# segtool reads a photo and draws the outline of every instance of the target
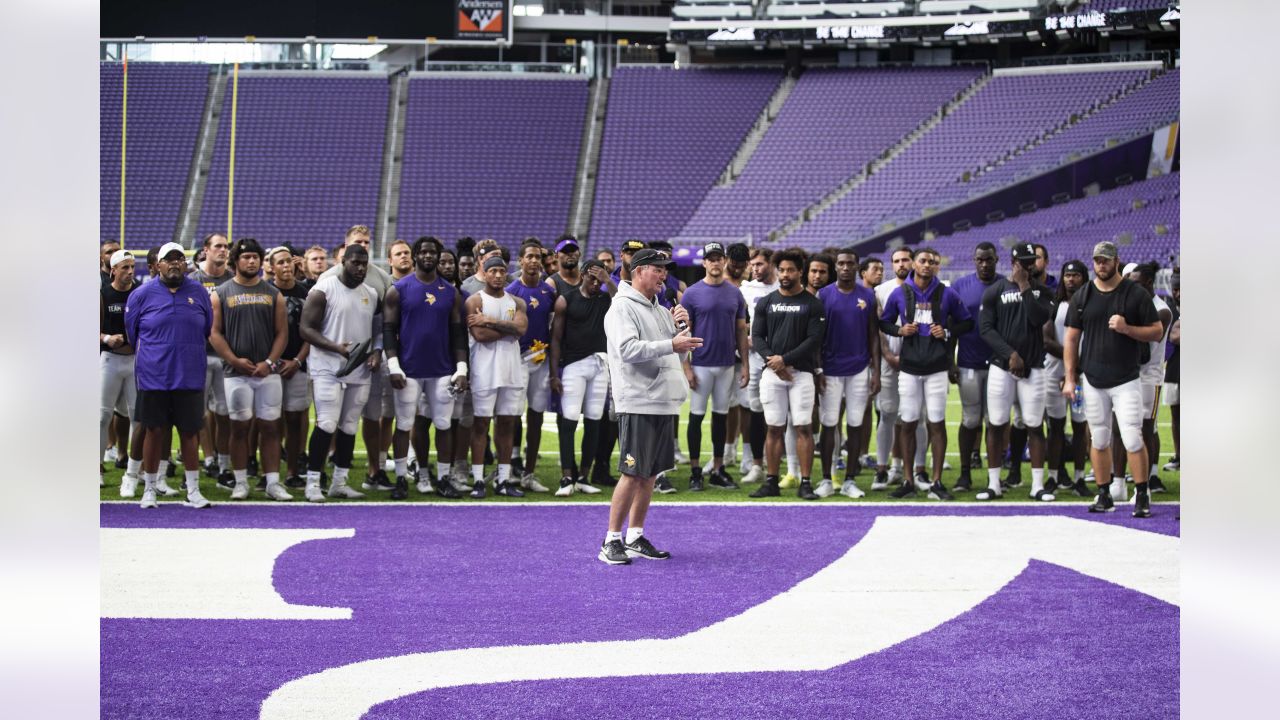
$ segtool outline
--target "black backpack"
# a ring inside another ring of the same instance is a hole
[[[1127,302],[1129,292],[1137,284],[1127,279],[1121,279],[1120,285],[1112,295],[1111,315],[1123,314],[1122,310]],[[1079,301],[1079,307],[1081,312],[1090,299],[1095,287],[1093,281],[1089,280],[1079,292],[1083,293]],[[1139,359],[1141,365],[1147,364],[1151,358],[1151,350],[1150,343],[1146,342],[1134,341],[1139,343],[1140,347]]]

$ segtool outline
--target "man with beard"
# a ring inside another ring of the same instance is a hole
[[[440,250],[437,266],[437,272],[441,278],[452,284],[457,285],[458,273],[458,256],[456,251],[446,248]]]
[[[1098,488],[1097,498],[1088,511],[1098,513],[1114,511],[1114,500],[1110,486],[1118,481],[1123,486],[1123,477],[1113,477],[1111,452],[1113,411],[1137,486],[1133,517],[1151,517],[1150,500],[1147,486],[1148,460],[1142,433],[1142,401],[1140,383],[1143,350],[1163,336],[1163,329],[1150,296],[1145,289],[1119,275],[1118,252],[1113,242],[1102,241],[1093,250],[1095,278],[1073,296],[1067,318],[1064,346],[1065,375],[1062,393],[1065,398],[1074,399],[1079,381],[1092,442],[1091,460]]]
[[[605,316],[611,304],[610,295],[602,289],[608,277],[599,261],[591,260],[584,264],[581,286],[568,286],[568,293],[556,298],[550,348],[550,390],[560,396],[560,411],[557,419],[562,475],[556,496],[569,496],[575,491],[592,494],[600,491],[590,484],[586,465],[594,463],[609,383],[609,366],[607,362],[607,345],[604,330]],[[582,445],[582,466],[575,462],[574,439],[579,418],[585,418]]]
[[[224,363],[224,381],[231,423],[231,454],[235,485],[230,496],[234,500],[248,499],[247,460],[258,449],[250,444],[250,426],[256,418],[267,495],[271,500],[286,501],[293,499],[279,483],[280,450],[278,424],[283,402],[280,363],[288,338],[287,310],[279,291],[260,276],[263,252],[258,242],[250,237],[237,240],[229,256],[236,276],[215,290],[210,298],[214,318],[210,342]]]
[[[390,383],[395,392],[396,426],[392,443],[396,478],[392,499],[405,499],[408,495],[408,455],[411,433],[419,463],[417,489],[422,495],[433,491],[429,467],[430,439],[428,422],[434,424],[437,450],[437,481],[433,490],[443,497],[454,499],[462,497],[450,480],[454,446],[462,443],[452,426],[455,402],[468,383],[468,350],[462,311],[464,294],[438,274],[437,265],[443,246],[434,236],[424,236],[415,241],[413,248],[415,272],[397,282],[387,293],[383,333]]]
[[[305,495],[309,502],[324,502],[318,481],[332,440],[334,444],[334,473],[328,492],[329,497],[360,498],[363,494],[348,486],[348,476],[354,451],[355,435],[361,412],[368,399],[370,379],[380,365],[381,352],[375,350],[345,375],[340,374],[352,358],[351,353],[375,338],[376,318],[380,311],[376,290],[365,283],[370,257],[361,243],[348,245],[338,275],[324,275],[311,290],[304,306],[301,328],[302,338],[312,346],[308,364],[313,388],[316,424],[310,439]]]
[[[835,259],[831,256],[823,253],[819,253],[809,257],[807,262],[804,281],[806,289],[815,295],[824,287],[830,283],[835,274]]]
[[[534,474],[539,456],[543,417],[549,406],[550,366],[549,359],[551,324],[556,298],[555,291],[542,281],[541,246],[527,243],[521,248],[520,259],[521,275],[507,286],[506,291],[520,298],[525,303],[528,327],[520,339],[520,344],[527,409],[525,427],[527,431],[527,443],[521,481],[521,488],[534,492],[548,492],[547,488],[540,483]]]
[[[1087,431],[1083,407],[1070,402],[1072,436],[1071,456],[1074,469],[1074,480],[1065,474],[1065,461],[1063,457],[1068,403],[1061,390],[1065,369],[1063,363],[1063,342],[1065,338],[1066,320],[1071,300],[1077,290],[1089,280],[1087,267],[1081,261],[1073,260],[1063,266],[1059,285],[1055,293],[1050,320],[1044,324],[1046,405],[1049,428],[1047,447],[1047,460],[1052,482],[1061,488],[1071,488],[1079,497],[1087,497],[1092,494],[1084,480],[1087,457]]]
[[[606,248],[597,252],[595,259],[601,262],[607,272],[612,274],[616,264],[615,257],[612,251]]]
[[[961,426],[958,431],[958,439],[961,469],[954,490],[959,492],[972,490],[971,467],[980,467],[978,443],[982,433],[982,422],[987,413],[986,398],[991,350],[983,340],[979,328],[973,328],[958,339],[957,377],[951,379],[958,384],[962,410]],[[961,299],[971,316],[978,317],[981,308],[984,294],[998,279],[996,271],[998,261],[995,246],[989,242],[981,242],[974,249],[975,272],[957,279],[951,287]],[[989,423],[987,433],[991,432]]]
[[[500,257],[489,257],[482,266],[487,280],[485,288],[465,301],[466,321],[469,329],[471,367],[476,368],[471,384],[475,420],[471,437],[473,491],[470,497],[481,500],[485,497],[484,459],[490,421],[494,419],[493,439],[496,451],[497,473],[494,490],[497,495],[522,497],[523,493],[511,477],[511,459],[514,424],[520,409],[524,378],[518,339],[527,331],[528,321],[523,300],[505,291],[507,280],[507,263]]]
[[[762,465],[765,459],[764,449],[767,428],[760,398],[759,385],[764,366],[764,359],[753,350],[744,361],[748,366],[749,381],[747,390],[744,416],[748,418],[744,425],[748,444],[744,450],[744,456],[749,452],[751,456],[751,466],[741,479],[743,485],[762,481],[765,475]],[[754,327],[754,314],[758,300],[779,288],[772,260],[773,250],[759,247],[749,250],[748,265],[749,279],[743,282],[739,289],[743,296],[747,311],[748,327]],[[747,341],[752,342],[750,335]]]
[[[1014,414],[1009,441],[1009,450],[1005,459],[1009,472],[1004,484],[1011,487],[1021,486],[1022,481],[1021,466],[1028,447],[1028,434],[1031,430],[1023,420],[1020,409]],[[1058,281],[1046,272],[1048,257],[1047,249],[1042,245],[1033,243],[1036,253],[1036,262],[1031,271],[1031,281],[1044,285],[1051,293],[1056,289]]]
[[[692,391],[687,432],[689,455],[692,464],[689,489],[698,493],[704,489],[703,468],[699,465],[702,440],[702,425],[709,400],[711,404],[712,467],[707,481],[714,487],[732,489],[737,487],[725,469],[723,449],[726,444],[726,418],[731,394],[748,384],[748,374],[740,364],[736,373],[733,361],[735,351],[743,357],[748,354],[745,300],[737,288],[725,281],[726,254],[724,246],[717,241],[704,245],[702,262],[706,276],[687,290],[681,302],[688,315],[691,331],[704,339],[704,344],[683,360],[684,373]]]
[[[902,338],[898,390],[902,425],[897,438],[904,459],[915,457],[917,442],[916,432],[923,407],[928,427],[929,442],[933,452],[932,476],[928,492],[929,499],[949,500],[954,498],[942,485],[941,478],[947,443],[945,415],[949,383],[948,374],[953,363],[955,338],[969,330],[973,320],[955,291],[943,285],[936,275],[940,260],[939,254],[931,248],[916,249],[913,259],[914,268],[905,281],[889,295],[880,318],[880,329],[888,335]],[[916,495],[915,483],[908,481],[892,493],[891,497],[900,498]]]
[[[281,378],[283,398],[283,432],[286,463],[290,474],[285,483],[287,487],[301,488],[305,486],[305,444],[310,404],[306,359],[311,347],[301,337],[300,324],[307,291],[297,279],[297,267],[288,248],[278,247],[268,251],[266,261],[275,268],[274,286],[280,293],[285,304],[288,338],[280,360],[278,372]]]
[[[974,499],[991,500],[1001,497],[1000,466],[1013,403],[1017,403],[1029,434],[1032,469],[1031,498],[1042,501],[1053,501],[1054,495],[1044,486],[1044,439],[1042,431],[1044,407],[1044,366],[1043,326],[1051,318],[1049,290],[1031,278],[1036,258],[1034,248],[1028,243],[1019,243],[1012,249],[1013,269],[1009,277],[995,280],[985,292],[981,303],[979,326],[982,338],[991,351],[987,396],[988,424],[987,436],[989,477],[988,489],[977,494]]]
[[[880,347],[874,291],[856,284],[858,258],[855,250],[846,247],[836,255],[836,282],[822,288],[817,295],[824,307],[826,328],[822,350],[822,365],[817,384],[820,393],[821,431],[821,448],[824,476],[815,494],[822,498],[833,494],[833,455],[836,450],[841,403],[846,407],[847,443],[846,473],[840,492],[850,498],[864,497],[865,493],[856,487],[857,457],[865,427],[863,421],[869,397],[879,391]]]
[[[615,284],[630,280],[630,262],[635,253],[648,247],[646,243],[637,239],[630,239],[624,242],[620,250],[620,261],[614,269],[610,271],[611,277]]]
[[[744,476],[755,466],[751,461],[750,445],[747,441],[749,416],[748,386],[740,386],[733,389],[730,398],[730,405],[726,420],[727,440],[724,451],[725,462],[731,464],[737,463],[737,448],[742,443],[744,451],[740,471]],[[745,243],[735,243],[728,246],[726,251],[725,280],[741,294],[741,286],[745,278],[750,249]],[[745,356],[739,353],[735,355],[734,374],[746,372],[749,378],[749,351]],[[749,348],[749,319],[744,319],[748,330],[746,334]],[[703,466],[704,474],[709,473],[712,467]],[[750,308],[746,307],[744,298],[744,307],[749,318]]]
[[[203,351],[212,328],[212,312],[208,293],[199,282],[186,276],[186,256],[181,246],[171,242],[162,246],[158,254],[161,280],[143,285],[129,297],[125,310],[125,341],[137,349],[135,367],[138,391],[137,418],[145,433],[143,456],[144,490],[141,507],[155,509],[160,456],[168,447],[168,437],[175,427],[178,433],[187,489],[187,506],[199,509],[210,506],[199,490],[198,435],[203,419],[206,362]]]
[[[121,249],[118,241],[114,239],[110,239],[103,240],[100,246],[100,283],[101,287],[105,287],[112,282],[112,275],[110,267],[110,261],[113,255]]]
[[[234,487],[234,477],[231,471],[229,450],[230,438],[230,422],[224,388],[223,362],[209,344],[206,349],[205,403],[208,411],[204,442],[207,474],[217,477],[218,484],[228,489]],[[229,242],[225,235],[215,232],[205,236],[203,243],[205,258],[192,274],[192,278],[202,285],[210,294],[220,285],[230,280],[234,274],[228,267]]]
[[[765,481],[750,497],[759,498],[780,495],[779,468],[789,422],[795,428],[800,469],[798,497],[808,500],[816,499],[810,480],[814,450],[811,423],[815,391],[813,377],[822,345],[825,326],[825,312],[821,301],[802,287],[804,259],[799,250],[787,250],[774,255],[773,263],[777,271],[779,288],[760,299],[753,314],[752,349],[764,362],[759,391],[768,434],[765,450],[767,469]]]

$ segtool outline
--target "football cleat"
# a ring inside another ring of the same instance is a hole
[[[142,496],[140,506],[143,509],[157,508],[158,506],[155,490],[150,489],[146,489]]]
[[[188,492],[187,499],[183,505],[195,509],[202,509],[212,507],[212,504],[202,496],[198,488]]]
[[[830,479],[822,479],[817,487],[813,492],[813,494],[820,498],[827,498],[832,496],[835,492],[833,484]]]
[[[285,488],[278,483],[267,486],[266,491],[266,495],[269,499],[279,501],[290,501],[294,498],[289,494]]]
[[[555,497],[567,497],[572,495],[574,491],[574,483],[571,477],[562,477],[559,488],[555,492]]]
[[[955,499],[953,495],[945,488],[941,482],[935,482],[930,486],[927,497],[933,500],[951,501]]]

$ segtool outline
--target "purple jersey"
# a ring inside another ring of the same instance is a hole
[[[993,353],[988,345],[981,339],[979,331],[976,326],[958,338],[958,358],[957,365],[962,368],[975,369],[987,369]],[[958,279],[951,286],[961,300],[972,317],[977,317],[981,306],[983,293],[1001,277],[996,274],[989,283],[983,283],[974,272]]]
[[[680,304],[688,311],[691,329],[695,336],[703,338],[705,344],[693,350],[691,361],[692,365],[707,367],[721,367],[734,365],[737,345],[737,321],[746,319],[746,306],[744,298],[737,288],[726,281],[716,285],[710,285],[703,281],[699,281],[687,289]]]
[[[438,276],[432,283],[422,283],[414,273],[394,283],[399,296],[400,334],[400,364],[408,378],[436,378],[454,374],[455,364],[450,346],[450,317],[458,292],[452,284]]]
[[[518,278],[506,286],[506,292],[521,298],[525,302],[528,319],[528,328],[520,340],[520,351],[526,353],[533,349],[537,351],[548,349],[550,340],[550,326],[557,292],[539,279],[532,288],[527,286]]]
[[[827,327],[822,352],[824,374],[829,376],[844,377],[856,375],[868,366],[870,361],[869,326],[877,326],[875,293],[866,287],[856,286],[848,293],[840,291],[836,283],[831,283],[819,290],[817,296],[824,304]],[[874,336],[878,342],[878,334]]]

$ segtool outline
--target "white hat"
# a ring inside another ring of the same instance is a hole
[[[112,254],[109,260],[109,265],[112,269],[126,260],[132,260],[133,256],[131,253],[125,250],[121,249]]]
[[[1138,268],[1138,263],[1131,262],[1125,265],[1122,272],[1122,276],[1127,276]]]
[[[171,253],[175,251],[182,253],[185,259],[186,255],[185,249],[179,244],[175,242],[168,242],[160,247],[157,255],[157,259],[162,260],[166,258]]]

